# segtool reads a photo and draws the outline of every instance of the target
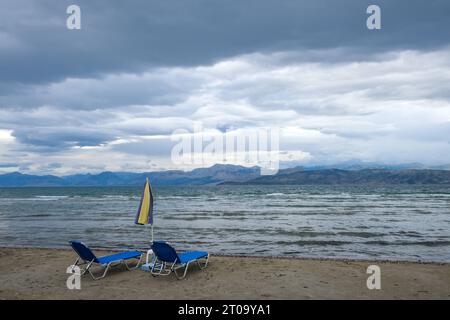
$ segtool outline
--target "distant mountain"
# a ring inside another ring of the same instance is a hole
[[[138,173],[116,172],[103,172],[99,174],[78,174],[59,177],[50,175],[41,176],[22,174],[17,172],[0,175],[0,187],[26,187],[37,186],[41,187],[64,186],[141,186],[145,181],[146,176],[150,178],[152,185],[200,185],[217,184],[225,182],[241,182],[256,178],[260,175],[260,167],[254,167],[249,168],[241,166],[217,164],[208,168],[201,168],[186,172],[178,170],[173,170],[156,172]]]
[[[352,170],[376,169],[390,170],[401,170],[420,169],[418,170],[428,169],[421,164],[415,163],[407,164],[391,165],[376,163],[363,163],[346,162],[333,165],[329,165],[307,166],[303,168],[306,170],[325,170],[329,169]]]
[[[412,184],[416,185],[435,184],[450,185],[450,171],[446,170],[419,170],[415,169],[403,170],[372,169],[354,170],[329,169],[319,170],[306,170],[303,168],[292,168],[288,169],[280,170],[278,174],[270,176],[261,176],[257,178],[242,182],[224,182],[223,184],[267,185],[383,185]]]
[[[50,175],[40,176],[31,175],[23,174],[16,172],[11,173],[0,175],[0,187],[22,187],[35,185],[38,186],[59,186],[64,185],[64,179],[62,178]]]
[[[99,174],[78,174],[59,177],[51,175],[42,176],[23,174],[17,172],[0,175],[0,187],[28,187],[93,186],[142,186],[146,177],[150,178],[151,183],[158,186],[235,184],[282,185],[362,185],[427,184],[450,184],[450,171],[446,170],[417,169],[403,169],[403,166],[398,166],[378,169],[357,169],[358,164],[348,164],[345,170],[325,167],[299,167],[280,170],[278,174],[271,176],[261,176],[259,167],[246,168],[242,166],[217,164],[211,167],[195,169],[188,172],[177,170],[141,173],[119,172],[103,172]],[[410,165],[403,165],[408,168]]]
[[[423,169],[444,170],[450,170],[450,165],[430,166],[426,166],[420,163],[389,164],[374,162],[370,162],[358,160],[350,160],[348,161],[342,162],[329,165],[306,165],[300,167],[306,170],[323,170],[330,169],[353,170],[374,169],[397,170]]]

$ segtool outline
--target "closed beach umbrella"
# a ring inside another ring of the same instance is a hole
[[[153,244],[153,197],[151,187],[147,177],[146,181],[138,210],[135,221],[135,224],[142,225],[151,224],[151,239]]]

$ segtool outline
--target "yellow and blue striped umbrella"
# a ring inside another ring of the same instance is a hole
[[[151,187],[148,178],[147,178],[144,186],[144,190],[142,196],[138,212],[136,216],[135,223],[141,225],[149,224],[153,226],[153,197]]]

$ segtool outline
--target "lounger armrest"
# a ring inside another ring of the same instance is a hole
[[[154,255],[154,253],[152,249],[148,249],[150,250],[147,250],[146,257],[146,263],[147,265],[150,261],[149,262],[149,257]]]

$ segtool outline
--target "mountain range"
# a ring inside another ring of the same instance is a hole
[[[137,173],[123,172],[104,172],[97,174],[79,174],[63,176],[45,175],[40,176],[36,175],[23,174],[18,172],[9,173],[0,175],[0,187],[50,187],[73,186],[140,186],[144,184],[146,177],[148,177],[153,185],[204,185],[217,184],[230,181],[237,182],[247,181],[260,176],[260,167],[255,167],[247,168],[247,167],[231,165],[217,165],[207,168],[201,168],[186,172],[179,170],[173,170],[154,172]]]
[[[235,182],[225,182],[221,184],[261,185],[405,185],[425,185],[429,184],[438,185],[450,185],[450,171],[446,170],[414,169],[399,170],[379,169],[346,170],[338,169],[329,169],[305,170],[302,168],[293,168],[291,169],[280,170],[278,174],[270,176],[262,176],[245,181]]]
[[[159,186],[178,185],[216,185],[220,184],[259,185],[317,185],[321,184],[328,185],[358,185],[425,184],[437,184],[450,185],[450,170],[424,169],[418,169],[411,165],[388,166],[382,165],[366,168],[358,164],[344,164],[339,168],[326,166],[300,167],[281,169],[276,175],[268,176],[261,176],[259,167],[246,167],[234,165],[227,165],[217,164],[208,168],[201,168],[190,171],[173,170],[153,172],[136,173],[124,172],[104,172],[97,174],[79,174],[63,176],[47,175],[32,175],[15,172],[0,175],[0,187],[62,187],[77,186],[81,187],[90,186],[142,186],[147,176],[153,185]]]

